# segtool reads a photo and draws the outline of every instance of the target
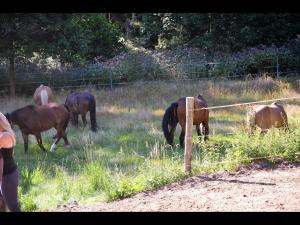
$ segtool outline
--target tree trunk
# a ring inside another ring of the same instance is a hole
[[[10,91],[10,95],[11,97],[15,97],[15,67],[14,68],[15,60],[15,56],[14,51],[13,40],[11,40],[9,44],[10,51],[9,56],[9,75]]]

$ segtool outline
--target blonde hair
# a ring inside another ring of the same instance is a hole
[[[15,146],[16,142],[15,134],[10,125],[10,124],[5,116],[0,112],[0,132],[6,131],[6,132],[10,133],[11,136],[13,140],[13,146]]]

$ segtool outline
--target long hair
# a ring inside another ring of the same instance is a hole
[[[166,110],[164,116],[163,115],[162,126],[163,132],[166,139],[168,143],[168,144],[172,145],[173,144],[172,141],[173,137],[172,139],[169,129],[169,125],[173,126],[177,126],[176,125],[178,121],[176,114],[176,110],[178,106],[178,103],[172,103]]]
[[[13,146],[15,146],[16,145],[16,141],[15,134],[11,127],[9,122],[5,116],[6,115],[3,115],[0,111],[0,132],[6,131],[6,132],[10,133],[11,136],[13,140]]]
[[[41,97],[41,105],[46,105],[48,102],[48,95],[47,90],[43,89],[43,91],[42,89],[40,93]]]

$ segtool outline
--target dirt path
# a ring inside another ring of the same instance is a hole
[[[129,198],[109,203],[101,203],[93,205],[79,205],[75,202],[66,205],[62,205],[51,211],[300,211],[300,164],[294,165],[282,163],[274,168],[261,168],[261,165],[255,165],[250,168],[244,168],[234,173],[230,173],[224,172],[191,177],[187,179],[161,188],[154,191],[143,192]]]

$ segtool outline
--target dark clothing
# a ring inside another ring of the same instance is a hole
[[[0,188],[0,197],[3,197],[4,201],[8,208],[11,212],[19,212],[20,210],[18,199],[18,194],[19,176],[19,172],[17,168],[17,165],[14,160],[13,155],[13,148],[4,148],[0,149],[0,158],[3,158],[4,164],[3,169],[2,184]]]
[[[2,181],[1,190],[3,198],[8,208],[11,212],[21,212],[18,200],[18,193],[19,177],[19,173],[17,169],[15,171],[4,176],[3,175]]]
[[[17,165],[14,160],[13,155],[13,148],[4,148],[0,149],[0,158],[3,158],[4,164],[3,172],[3,176],[4,176],[15,171],[17,169]]]

